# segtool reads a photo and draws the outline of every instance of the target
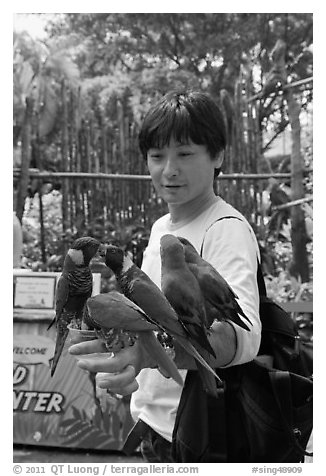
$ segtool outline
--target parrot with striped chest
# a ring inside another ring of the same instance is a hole
[[[57,285],[55,297],[55,315],[47,330],[49,330],[55,323],[56,329],[56,339],[54,355],[51,365],[51,376],[53,376],[64,347],[67,336],[69,332],[68,325],[72,325],[77,328],[81,328],[84,308],[87,300],[92,294],[93,279],[89,264],[91,260],[98,252],[102,245],[99,241],[91,237],[82,237],[75,240],[68,251],[64,261],[63,270]]]
[[[198,282],[204,299],[206,312],[207,322],[209,328],[215,319],[222,321],[228,319],[249,332],[250,330],[247,324],[238,316],[242,316],[245,320],[251,324],[251,322],[245,314],[237,301],[238,297],[222,276],[218,272],[214,267],[200,256],[194,246],[186,239],[182,237],[178,237],[179,241],[183,244],[185,252],[185,260],[190,270],[196,278]]]
[[[106,250],[105,263],[114,273],[121,290],[124,295],[140,307],[152,322],[156,324],[160,331],[167,334],[175,339],[184,349],[189,354],[197,360],[210,372],[217,378],[218,378],[215,372],[200,354],[189,339],[189,335],[184,325],[179,319],[175,311],[165,296],[156,284],[150,279],[148,275],[135,265],[129,257],[121,248],[113,245],[109,245]]]

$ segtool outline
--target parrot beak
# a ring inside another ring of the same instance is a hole
[[[102,258],[105,258],[107,247],[106,245],[101,243],[97,253],[98,256]]]

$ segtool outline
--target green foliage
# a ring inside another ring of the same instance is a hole
[[[75,112],[69,127],[79,129],[83,121],[94,120],[95,127],[109,126],[114,134],[119,130],[117,107],[122,104],[125,115],[138,125],[152,101],[169,89],[179,86],[188,86],[206,90],[218,98],[222,88],[232,95],[240,73],[252,79],[253,94],[261,90],[271,68],[270,54],[277,38],[283,38],[287,43],[287,65],[289,81],[306,78],[312,75],[312,14],[292,13],[176,13],[73,13],[69,14],[57,14],[48,26],[49,37],[43,42],[36,41],[24,34],[14,36],[14,128],[15,164],[19,165],[19,155],[26,96],[33,96],[35,114],[40,117],[38,135],[34,127],[33,151],[43,169],[58,170],[61,162],[61,81],[63,77],[71,79],[68,91],[74,98],[69,107]],[[137,223],[132,227],[112,225],[100,217],[92,223],[76,223],[62,235],[61,195],[54,191],[44,196],[44,224],[47,262],[41,262],[38,194],[27,200],[23,221],[25,266],[35,269],[61,270],[65,247],[81,232],[94,233],[104,241],[117,241],[139,261],[150,230]],[[291,258],[291,243],[286,235],[282,241],[263,238],[268,255],[274,256],[274,262],[266,274],[271,283],[271,292],[283,299],[294,299],[293,289],[297,290],[297,285],[291,280],[288,268]],[[286,113],[277,101],[267,98],[262,101],[261,116],[261,127],[269,127],[275,121],[278,127],[287,123]],[[305,166],[312,167],[312,140],[309,136],[303,143]],[[309,91],[302,95],[303,107],[308,108],[312,98]],[[312,192],[312,178],[310,173],[305,180],[306,193]],[[114,284],[111,275],[106,275],[104,289],[110,289]],[[273,170],[278,171],[279,160],[272,164]],[[75,89],[79,77],[80,91]],[[289,166],[288,162],[284,164],[284,172]],[[71,143],[71,153],[76,145]]]
[[[239,72],[240,65],[249,59],[256,64],[260,63],[263,71],[267,73],[271,67],[268,55],[278,38],[284,38],[288,45],[288,59],[292,77],[305,77],[311,74],[311,52],[309,48],[312,42],[312,14],[237,13],[78,13],[59,15],[58,22],[53,21],[48,30],[53,36],[74,34],[80,38],[80,45],[76,58],[81,70],[86,76],[108,75],[112,66],[129,72],[168,66],[172,69],[189,70],[194,76],[199,76],[211,85],[211,89],[220,88],[232,89]]]
[[[46,239],[46,253],[49,258],[47,263],[42,263],[41,256],[40,231],[39,206],[38,193],[33,197],[26,200],[25,211],[22,224],[23,230],[23,264],[26,268],[30,268],[35,271],[42,270],[57,271],[62,268],[63,260],[62,221],[61,214],[61,204],[62,198],[60,192],[54,191],[43,196],[44,218],[44,223]]]
[[[14,145],[19,148],[22,138],[24,117],[27,99],[32,103],[33,121],[33,138],[43,139],[51,133],[59,120],[60,114],[60,103],[59,96],[62,78],[68,82],[72,91],[79,86],[79,70],[71,57],[70,50],[62,39],[43,42],[35,40],[24,32],[14,34],[14,68],[13,81],[14,87],[13,91],[14,113]]]
[[[47,29],[48,37],[43,41],[36,41],[25,34],[16,34],[14,45],[14,144],[19,145],[24,109],[22,90],[32,90],[35,97],[35,112],[39,117],[38,140],[43,140],[43,147],[39,155],[43,168],[58,167],[58,158],[48,148],[61,141],[60,128],[62,117],[61,113],[60,82],[63,77],[69,81],[71,92],[78,83],[81,91],[72,107],[78,111],[77,128],[82,121],[96,116],[100,125],[106,124],[116,128],[116,98],[122,101],[125,115],[129,114],[136,123],[140,122],[150,103],[168,90],[179,86],[199,88],[208,91],[218,99],[222,88],[232,94],[241,72],[252,77],[253,92],[259,92],[272,66],[269,56],[277,38],[284,38],[287,43],[287,62],[289,78],[294,81],[312,75],[312,14],[287,13],[72,13],[51,15]],[[270,119],[279,123],[279,104],[269,100],[262,103],[261,112],[262,126],[267,126]],[[311,99],[308,94],[305,100],[309,103]]]
[[[26,200],[26,206],[22,225],[23,229],[23,266],[36,271],[61,271],[65,252],[66,244],[71,244],[73,240],[82,235],[79,227],[69,228],[63,236],[62,229],[62,194],[56,190],[43,196],[43,202],[45,237],[47,261],[43,263],[41,258],[39,203],[39,195],[37,194]],[[117,244],[129,253],[137,265],[141,264],[143,251],[147,244],[150,230],[140,224],[134,223],[130,225],[116,225],[103,221],[102,217],[97,217],[94,221],[89,223],[83,231],[83,235],[91,235],[105,243]],[[94,272],[101,272],[104,281],[111,278],[112,273],[95,260],[92,265]],[[109,283],[102,282],[103,292],[111,286],[112,279]]]
[[[274,237],[270,237],[265,241],[261,241],[261,247],[262,263],[267,293],[270,298],[280,303],[290,301],[313,301],[313,286],[312,281],[302,283],[301,280],[290,275],[290,265],[292,258],[292,248],[289,233],[283,230],[284,236],[282,240]],[[307,340],[312,340],[313,328],[313,318],[312,314],[301,313],[291,316],[296,320],[301,336]],[[310,266],[312,269],[312,243],[310,242],[307,247]]]

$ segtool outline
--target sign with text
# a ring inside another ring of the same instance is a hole
[[[14,318],[35,319],[53,319],[55,311],[55,293],[57,284],[61,274],[60,272],[34,272],[25,270],[13,269],[13,310]],[[100,294],[100,287],[101,277],[100,273],[93,273],[93,295]]]
[[[99,395],[94,395],[94,377],[77,366],[77,359],[68,353],[69,335],[66,341],[55,374],[51,377],[50,366],[54,353],[56,337],[56,326],[48,327],[55,313],[55,290],[61,273],[32,272],[21,270],[14,270],[14,278],[13,373],[13,431],[14,443],[19,444],[74,448],[114,450],[120,450],[133,422],[130,415],[128,398],[114,398],[106,393]],[[100,292],[100,273],[93,273],[93,295]]]
[[[28,276],[17,276],[16,278],[14,294],[14,308],[49,309],[54,309],[55,303],[55,296],[56,276],[34,276],[30,275]]]
[[[113,398],[107,393],[95,398],[93,384],[91,376],[76,365],[77,359],[64,350],[55,373],[51,378],[49,363],[54,351],[56,332],[54,328],[47,330],[48,322],[31,321],[14,322],[13,357],[13,442],[18,444],[73,448],[113,450],[120,450],[127,435],[133,423],[129,412],[129,401],[125,396],[123,399]]]
[[[51,339],[47,337],[40,335],[23,334],[13,335],[13,360],[15,363],[28,364],[38,364],[42,363],[49,367],[50,361],[53,358],[55,346],[55,342]]]

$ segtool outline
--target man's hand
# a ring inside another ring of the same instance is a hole
[[[97,339],[90,341],[83,342],[70,346],[69,353],[79,359],[77,365],[83,369],[92,372],[97,373],[96,379],[99,387],[121,395],[127,395],[139,389],[136,377],[142,368],[155,368],[155,363],[140,345],[138,341],[132,346],[127,347],[115,354],[109,354],[106,349],[105,344],[101,341]]]

